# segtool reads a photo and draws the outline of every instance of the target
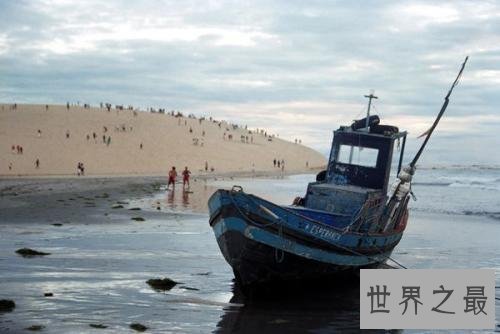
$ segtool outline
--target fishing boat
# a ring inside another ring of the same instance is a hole
[[[283,206],[246,192],[239,186],[233,186],[231,190],[219,189],[209,198],[210,223],[223,256],[232,268],[237,282],[244,287],[256,286],[272,282],[277,283],[295,280],[330,278],[343,274],[356,273],[362,268],[377,268],[392,260],[391,253],[402,238],[408,219],[408,204],[412,196],[411,181],[416,169],[416,164],[437,124],[447,107],[452,90],[457,85],[468,58],[466,58],[432,127],[425,133],[426,137],[418,152],[410,163],[403,167],[404,156],[407,133],[394,126],[380,124],[380,117],[369,114],[372,100],[378,98],[372,94],[365,96],[369,99],[366,118],[338,128],[334,133],[327,168],[318,174],[315,182],[309,183],[304,197],[295,199],[292,205]],[[393,184],[389,185],[393,165],[397,176]]]

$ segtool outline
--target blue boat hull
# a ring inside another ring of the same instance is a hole
[[[266,283],[302,279],[317,279],[334,276],[340,273],[356,273],[361,268],[371,268],[383,265],[402,236],[400,232],[389,235],[380,235],[352,234],[310,219],[290,209],[281,207],[257,197],[240,192],[219,190],[209,199],[210,223],[222,253],[232,268],[238,282],[244,286]]]

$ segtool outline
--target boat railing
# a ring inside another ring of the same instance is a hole
[[[272,217],[275,221],[277,220],[288,223],[288,216],[300,216],[301,219],[309,221],[316,224],[321,225],[342,234],[346,232],[346,228],[341,228],[329,225],[322,222],[300,214],[284,207],[280,206],[276,204],[254,196],[254,195],[245,193],[241,187],[237,186],[231,189],[230,196],[231,199],[236,206],[235,200],[232,195],[236,193],[240,193],[244,195],[246,199],[250,202],[255,209],[260,209],[260,211],[267,215]],[[256,212],[255,210],[250,210],[250,207],[245,207],[247,213]],[[280,214],[276,215],[275,211],[281,212]],[[263,203],[257,203],[257,201],[261,202]]]

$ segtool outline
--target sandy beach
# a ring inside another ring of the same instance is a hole
[[[333,284],[329,287],[302,286],[291,293],[270,295],[266,298],[246,299],[234,284],[232,271],[221,255],[208,222],[206,200],[215,188],[238,184],[248,191],[285,205],[295,196],[303,194],[307,182],[314,179],[314,174],[275,178],[193,178],[192,192],[186,193],[178,185],[175,191],[165,191],[166,181],[164,177],[81,178],[27,178],[4,180],[0,192],[0,209],[2,216],[0,223],[0,299],[14,300],[16,307],[10,312],[0,313],[0,332],[13,333],[32,332],[26,328],[39,328],[46,333],[131,333],[130,324],[139,323],[147,327],[149,333],[246,333],[359,332],[359,286]],[[423,200],[413,203],[408,230],[393,254],[395,259],[410,268],[499,268],[498,219],[494,217],[436,211],[428,202],[437,202],[436,197],[456,193],[453,187],[425,185],[414,187]],[[167,292],[158,292],[147,285],[147,279],[167,277],[180,283]],[[51,254],[25,258],[14,252],[25,247]],[[423,170],[421,177],[434,178],[435,170]],[[465,248],[461,236],[467,233],[469,244]],[[497,302],[496,312],[498,320],[499,307]]]
[[[1,104],[0,109],[0,176],[61,176],[76,175],[78,162],[84,163],[86,175],[165,175],[173,165],[179,170],[187,165],[194,174],[239,172],[280,171],[273,164],[274,159],[285,161],[285,172],[292,173],[322,167],[326,161],[324,156],[312,149],[298,143],[285,141],[266,133],[264,129],[245,129],[244,125],[234,126],[225,122],[189,117],[177,117],[164,113],[117,109],[113,107],[108,111],[106,107],[88,108],[81,106],[51,105],[13,105]],[[22,147],[22,154],[18,151],[18,146]]]

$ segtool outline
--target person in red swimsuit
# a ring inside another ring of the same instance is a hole
[[[190,185],[189,183],[189,180],[191,172],[189,170],[187,165],[182,173],[183,177],[183,186],[184,188],[187,182],[188,189]]]
[[[175,183],[177,175],[176,169],[174,165],[170,171],[169,172],[168,177],[168,181],[167,190],[169,187],[171,183],[172,185],[172,187],[175,188]]]

